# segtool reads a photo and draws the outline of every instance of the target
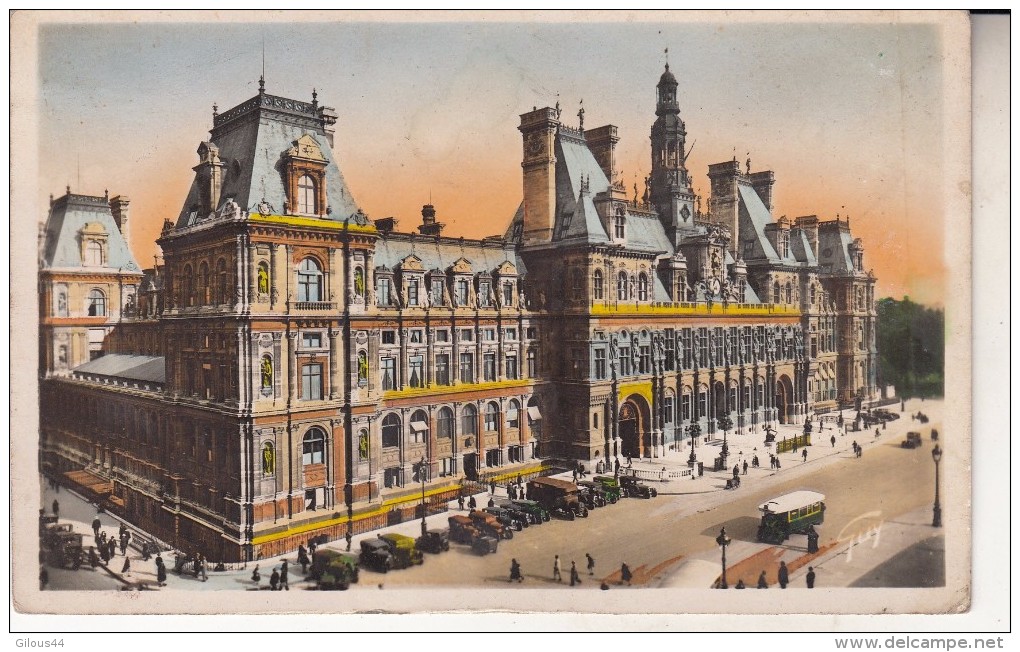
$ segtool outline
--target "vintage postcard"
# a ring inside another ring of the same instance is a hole
[[[687,620],[698,628],[763,627],[761,616],[789,614],[955,614],[971,605],[970,182],[970,23],[966,13],[374,12],[217,13],[25,12],[12,17],[13,248],[12,521],[13,606],[22,614],[576,613],[647,616],[650,628],[675,628],[681,615],[741,614],[745,621]]]

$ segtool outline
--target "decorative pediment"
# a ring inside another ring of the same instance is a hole
[[[305,133],[296,141],[294,146],[287,150],[287,156],[290,158],[299,158],[307,160],[325,162],[326,160],[318,143],[312,135]]]
[[[498,266],[495,271],[496,274],[502,276],[515,276],[518,272],[516,266],[508,260]]]
[[[401,261],[400,266],[402,272],[423,272],[425,271],[420,258],[412,254],[407,256]]]
[[[452,273],[459,274],[471,274],[473,271],[471,262],[464,257],[460,257],[451,265],[450,270]]]
[[[88,236],[101,238],[102,237],[106,237],[108,234],[106,230],[102,224],[98,222],[89,222],[83,226],[79,233],[83,236]]]

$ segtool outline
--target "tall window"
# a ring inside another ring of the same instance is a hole
[[[88,301],[88,309],[87,311],[89,316],[106,316],[107,312],[106,305],[106,298],[104,293],[98,289],[94,289],[90,291]]]
[[[593,274],[593,298],[597,300],[602,300],[604,292],[603,285],[603,275],[601,270],[596,269]]]
[[[649,288],[648,283],[648,277],[644,273],[640,273],[638,279],[638,299],[641,301],[647,301]]]
[[[323,398],[322,377],[322,365],[317,363],[302,365],[302,400],[320,400]]]
[[[477,435],[477,408],[472,404],[466,404],[462,410],[461,419],[461,434],[466,435]]]
[[[606,349],[599,348],[594,351],[595,368],[594,372],[596,380],[604,380],[606,377]]]
[[[208,264],[204,261],[200,264],[198,277],[199,305],[208,305],[210,302],[210,281]]]
[[[441,439],[449,439],[453,437],[454,431],[454,414],[451,408],[447,407],[442,407],[439,411],[437,419],[437,437]]]
[[[303,214],[317,214],[316,187],[315,182],[309,175],[302,175],[298,182],[298,196],[299,212]]]
[[[651,362],[650,345],[641,345],[639,349],[640,360],[639,365],[639,374],[646,374],[651,373]]]
[[[325,438],[325,434],[319,427],[312,427],[303,438],[302,451],[302,463],[306,465],[309,464],[320,464],[324,463]]]
[[[419,284],[418,279],[413,278],[408,281],[407,290],[408,288],[408,305],[413,306],[419,305]]]
[[[306,302],[315,302],[322,301],[322,273],[319,265],[313,258],[306,258],[302,262],[299,268],[298,275],[298,300]]]
[[[527,374],[529,378],[534,378],[537,374],[537,361],[535,349],[529,349],[526,354]]]
[[[664,424],[671,425],[674,421],[674,396],[665,396],[663,403],[663,420]]]
[[[499,411],[498,405],[494,402],[490,402],[485,406],[484,423],[485,431],[495,431],[498,429]]]
[[[85,253],[85,266],[102,266],[103,262],[103,251],[101,243],[94,241],[90,241],[86,244]]]
[[[773,286],[773,303],[777,304],[781,302],[781,287],[778,281],[776,281]]]
[[[462,383],[474,383],[473,362],[473,354],[468,352],[469,353],[461,353],[459,358],[460,368],[459,378]]]
[[[793,298],[792,287],[791,283],[788,282],[785,287],[785,291],[786,301],[787,304],[793,303]]]
[[[516,399],[512,399],[508,404],[508,408],[506,413],[507,427],[511,429],[516,429],[520,427],[520,404]]]
[[[626,301],[628,298],[628,275],[624,272],[619,272],[617,280],[617,299],[621,301]]]
[[[619,350],[620,371],[621,375],[626,376],[631,374],[631,351],[629,346],[622,346]]]
[[[484,281],[479,283],[478,300],[479,306],[486,307],[490,306],[490,284]]]
[[[615,216],[614,223],[614,235],[616,239],[625,239],[625,218],[621,211]]]
[[[395,414],[391,413],[384,418],[382,425],[382,446],[385,448],[395,447],[399,445],[401,433],[401,425],[400,418]]]
[[[684,387],[684,392],[681,397],[681,421],[689,421],[691,418],[691,394],[689,388]]]
[[[483,377],[485,382],[494,382],[496,379],[496,355],[493,353],[486,353],[483,357]]]
[[[698,407],[697,405],[698,412],[697,416],[700,418],[707,415],[707,387],[703,385],[699,387],[698,398]]]
[[[228,283],[228,277],[225,259],[220,258],[217,263],[217,281],[216,304],[227,304],[229,300],[227,289]]]
[[[442,279],[434,278],[431,282],[431,302],[433,305],[440,306],[444,304],[443,298],[444,292],[444,284]]]
[[[409,386],[416,388],[424,387],[425,383],[424,378],[424,365],[423,356],[411,356],[409,359]]]
[[[436,383],[439,385],[451,385],[450,368],[450,355],[445,353],[436,355]]]
[[[458,306],[465,306],[468,304],[469,290],[469,282],[465,279],[458,279],[456,282],[456,302]]]
[[[380,361],[380,369],[382,376],[382,387],[384,391],[396,389],[396,379],[395,358],[382,358]]]
[[[423,410],[417,410],[411,416],[410,424],[411,436],[413,443],[420,443],[428,440],[428,429],[429,431],[428,414]]]
[[[383,306],[387,306],[391,305],[391,282],[389,278],[383,277],[378,279],[377,301],[377,305]]]
[[[513,283],[508,281],[502,284],[503,296],[503,306],[511,306],[513,303]]]
[[[509,380],[514,380],[518,379],[518,365],[517,356],[508,355],[506,358],[506,378]]]

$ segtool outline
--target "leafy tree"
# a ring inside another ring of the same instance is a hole
[[[881,384],[893,384],[900,396],[942,396],[944,389],[945,326],[944,314],[941,309],[929,308],[913,302],[907,297],[902,300],[887,298],[877,301],[877,344],[879,352],[879,372]]]

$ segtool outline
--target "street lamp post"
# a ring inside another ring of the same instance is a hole
[[[423,456],[418,465],[418,473],[422,488],[422,497],[421,508],[422,512],[421,521],[421,528],[422,536],[425,536],[427,532],[426,517],[425,483],[426,481],[426,461]]]
[[[724,436],[724,441],[722,446],[721,455],[724,461],[728,458],[729,450],[728,451],[727,434],[729,429],[733,427],[733,422],[731,418],[728,414],[721,414],[717,419],[717,425],[723,430]]]
[[[941,511],[939,491],[939,464],[942,457],[942,451],[937,443],[932,451],[932,457],[935,464],[935,495],[933,511],[933,527],[941,527]]]
[[[690,438],[691,450],[688,462],[692,467],[697,461],[695,449],[697,439],[701,433],[700,424],[694,423],[687,427],[688,434]]]
[[[726,535],[725,527],[722,527],[719,535],[716,539],[717,544],[722,548],[722,573],[719,588],[723,589],[727,589],[728,587],[726,576],[726,548],[731,542],[731,538]]]

